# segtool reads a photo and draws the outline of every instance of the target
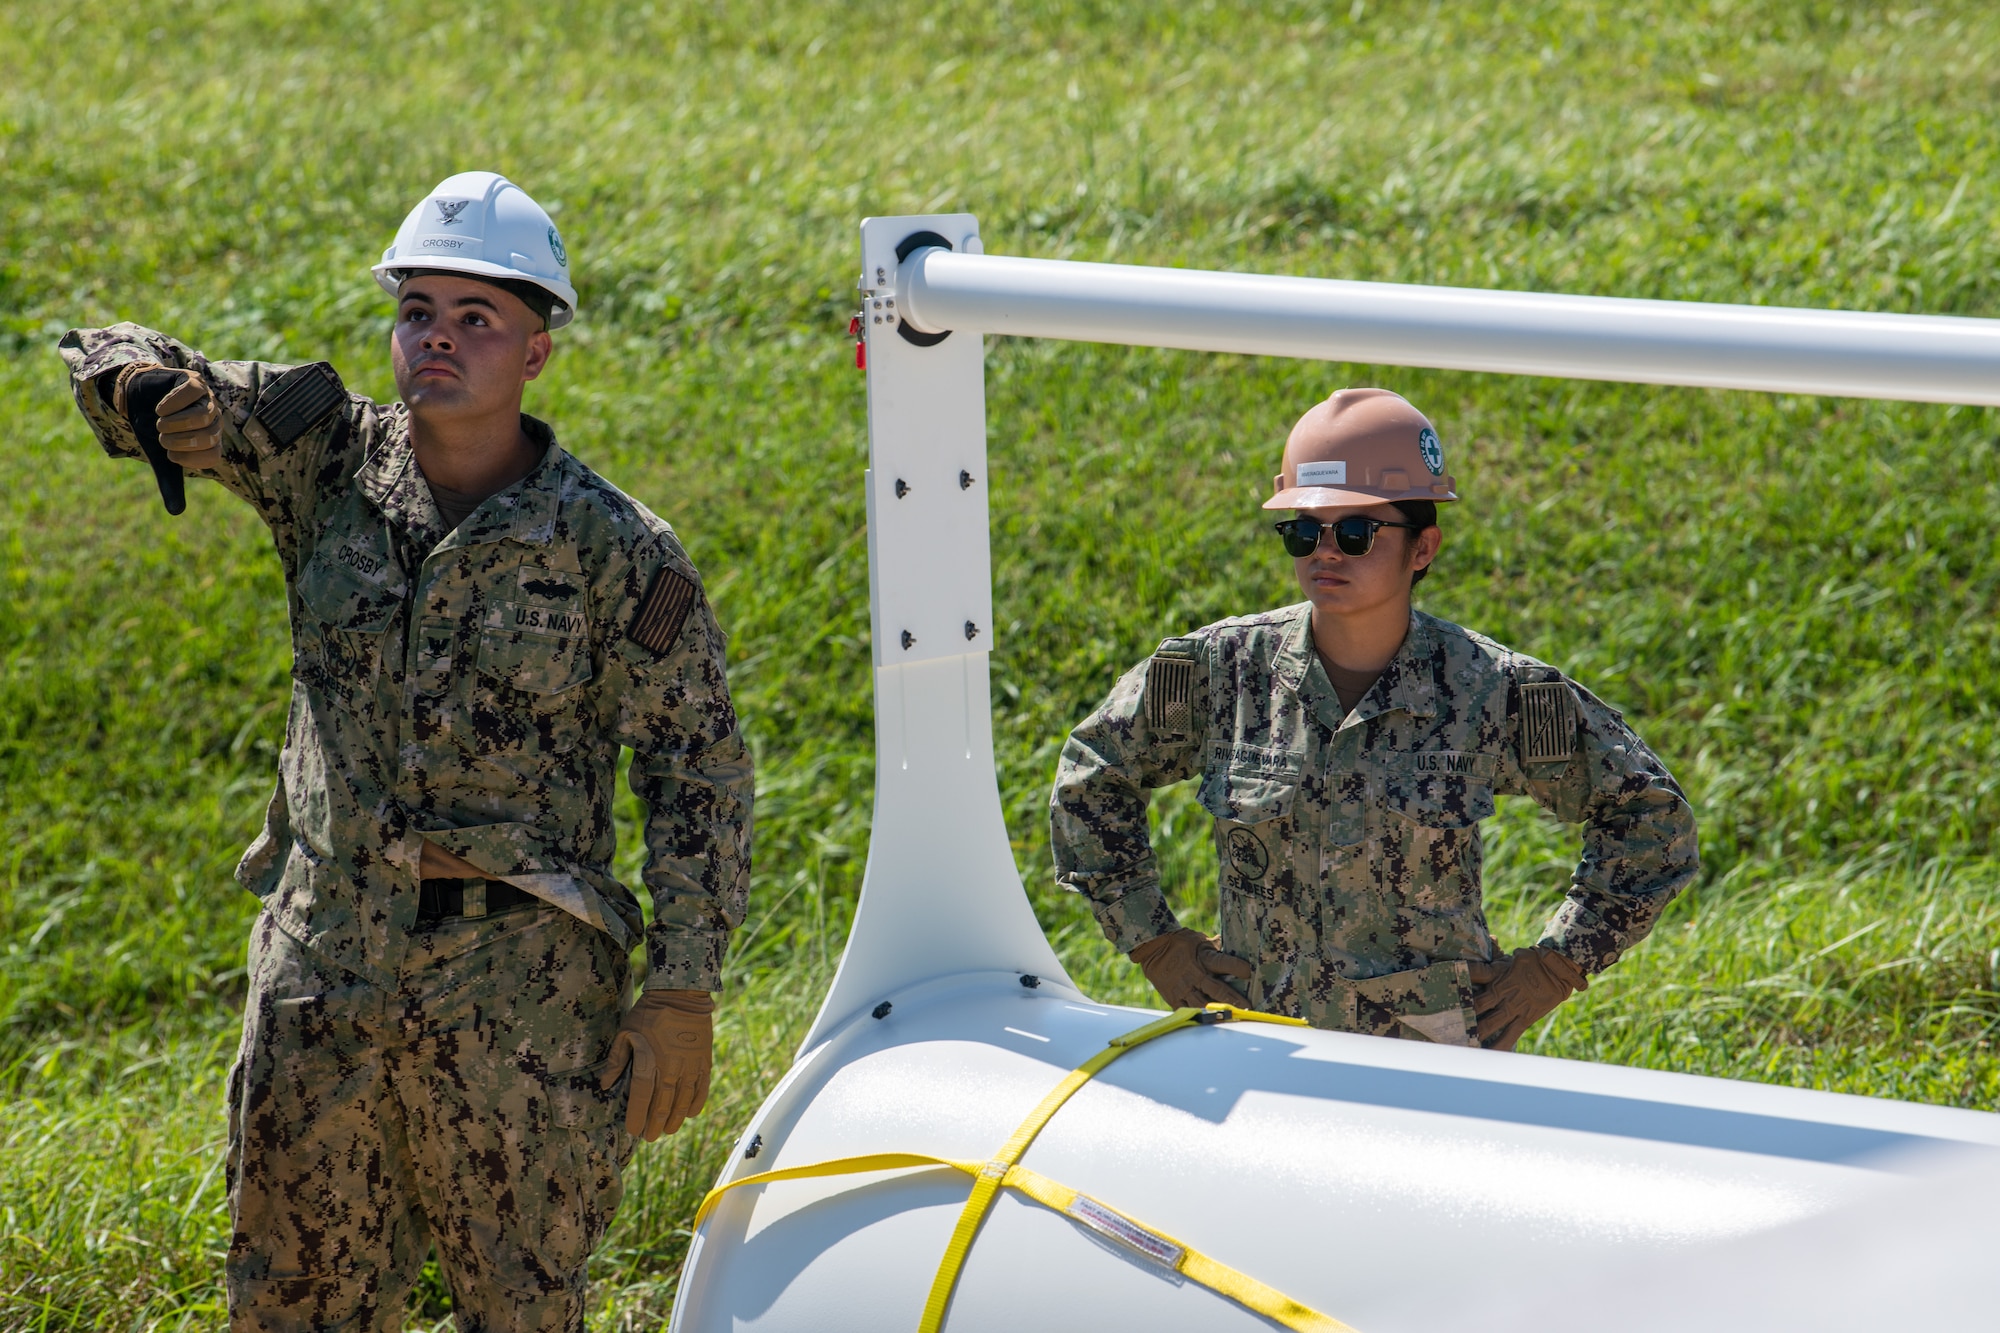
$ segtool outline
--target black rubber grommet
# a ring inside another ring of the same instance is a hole
[[[896,257],[899,264],[918,249],[930,247],[939,247],[950,250],[954,248],[948,240],[933,231],[918,231],[904,238],[896,248]],[[935,333],[922,332],[912,328],[905,317],[899,317],[895,326],[898,332],[906,341],[921,347],[935,346],[950,336],[951,330]]]
[[[892,1002],[886,1000],[879,1003],[872,1011],[872,1017],[878,1020],[886,1018],[893,1008]]]

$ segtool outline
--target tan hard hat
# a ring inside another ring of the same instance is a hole
[[[1457,501],[1454,479],[1445,471],[1442,448],[1432,423],[1400,395],[1380,388],[1344,388],[1306,412],[1293,427],[1285,447],[1281,472],[1274,480],[1275,494],[1261,506],[1265,509],[1306,509],[1370,504],[1385,501]]]

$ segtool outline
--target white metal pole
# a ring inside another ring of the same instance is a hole
[[[2000,406],[2000,320],[1495,291],[1005,257],[921,249],[902,262],[898,290],[903,315],[919,330],[1013,335],[1377,364],[1836,396]]]
[[[974,972],[1030,974],[1066,989],[1066,977],[1023,892],[1000,802],[991,733],[988,656],[998,636],[992,617],[982,340],[976,335],[913,340],[898,333],[900,314],[893,292],[900,246],[912,237],[936,236],[961,249],[978,244],[977,220],[967,213],[869,219],[863,223],[862,337],[866,349],[870,462],[866,483],[875,699],[876,779],[869,852],[856,916],[838,971],[802,1049],[809,1049],[884,997],[928,978]]]

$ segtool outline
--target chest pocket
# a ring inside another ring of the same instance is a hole
[[[355,710],[365,706],[382,669],[385,637],[406,600],[407,588],[400,571],[389,557],[386,534],[379,529],[355,533],[336,530],[323,539],[300,572],[298,584],[301,612],[294,627],[294,675],[308,687]]]
[[[1295,809],[1305,756],[1288,750],[1219,744],[1211,746],[1198,795],[1199,802],[1217,821],[1215,837],[1226,904],[1233,894],[1256,898],[1275,898],[1289,878],[1287,868],[1291,846],[1286,821]]]
[[[575,746],[587,729],[589,691],[581,688],[594,677],[583,575],[524,564],[497,582],[482,619],[476,657],[478,683],[472,699],[474,748],[489,756],[563,752]]]
[[[1246,824],[1261,824],[1287,817],[1294,807],[1305,754],[1278,749],[1219,744],[1211,745],[1197,799],[1215,819]]]
[[[539,695],[559,694],[593,678],[588,622],[582,611],[503,602],[490,606],[481,633],[477,662],[480,673],[495,683],[512,690]]]
[[[1496,756],[1473,752],[1436,751],[1399,755],[1384,774],[1386,809],[1408,821],[1432,829],[1459,829],[1472,827],[1495,813],[1494,784],[1500,764]]]

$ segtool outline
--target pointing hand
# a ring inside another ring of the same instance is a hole
[[[113,407],[144,436],[143,424],[135,415],[151,412],[159,443],[170,459],[185,469],[205,469],[219,463],[222,428],[219,408],[206,381],[196,371],[141,364],[128,365],[119,374],[115,385]]]

